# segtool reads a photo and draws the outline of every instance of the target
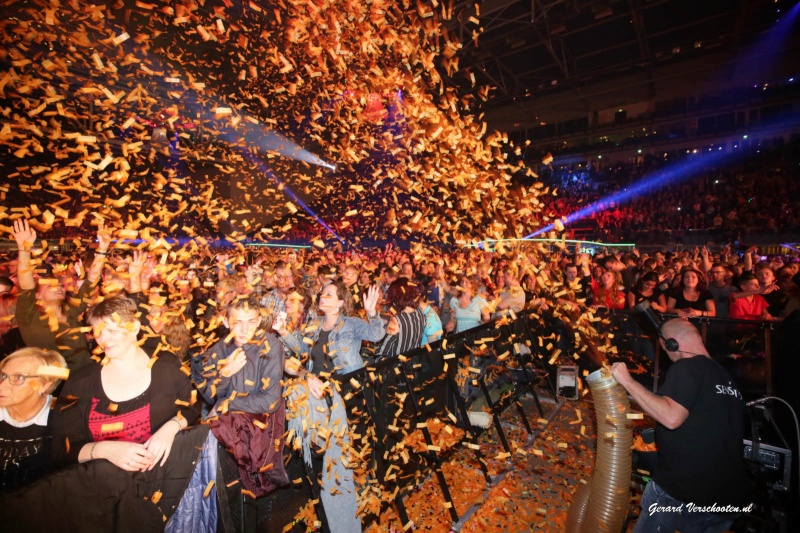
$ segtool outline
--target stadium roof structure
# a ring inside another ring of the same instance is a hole
[[[532,121],[539,110],[535,101],[569,91],[575,106],[589,110],[598,106],[593,100],[595,84],[617,80],[615,91],[619,93],[634,87],[650,86],[650,93],[655,96],[654,84],[663,76],[658,70],[689,63],[695,72],[735,59],[744,46],[768,30],[782,15],[790,10],[794,2],[765,0],[566,0],[467,0],[457,4],[446,27],[460,38],[462,46],[458,53],[460,71],[451,79],[466,90],[475,82],[494,86],[496,90],[484,107],[490,122],[500,108]],[[797,36],[791,46],[796,52],[774,49],[769,52],[789,59],[797,55]],[[671,68],[671,75],[678,76],[682,69]]]

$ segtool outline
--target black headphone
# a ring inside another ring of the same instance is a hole
[[[660,339],[662,339],[665,347],[668,351],[675,352],[679,351],[679,344],[676,338],[666,338],[662,332],[662,328],[664,321],[662,315],[652,308],[648,300],[643,300],[634,307],[635,311],[642,313],[656,330]]]
[[[677,352],[679,349],[679,344],[676,338],[665,338],[659,329],[659,336],[664,342],[665,349],[671,352]]]

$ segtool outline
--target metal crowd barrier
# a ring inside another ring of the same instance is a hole
[[[749,387],[752,393],[771,395],[774,391],[774,346],[776,335],[780,335],[783,328],[783,322],[754,321],[720,318],[696,317],[688,320],[698,328],[711,357],[728,367],[737,379],[745,381],[744,386]],[[614,332],[612,343],[619,353],[630,352],[642,352],[642,346],[649,344],[648,357],[652,356],[653,368],[652,375],[653,379],[652,392],[657,392],[660,382],[663,378],[663,368],[670,363],[657,339],[656,335],[638,323],[636,313],[628,310],[617,310],[608,313],[610,327],[601,329],[601,333]],[[748,365],[747,372],[737,374],[736,369]],[[663,314],[665,319],[679,318],[675,314]]]
[[[409,522],[405,501],[410,492],[430,476],[434,477],[440,488],[453,525],[460,520],[451,496],[449,483],[442,470],[442,464],[455,450],[467,448],[474,455],[487,485],[493,482],[476,440],[484,429],[472,426],[468,415],[471,404],[478,399],[484,399],[490,412],[491,425],[505,451],[512,453],[500,417],[507,410],[513,407],[531,441],[536,435],[520,402],[522,395],[530,394],[541,417],[543,411],[535,385],[542,381],[553,398],[557,397],[555,384],[556,368],[551,362],[554,349],[562,349],[565,355],[574,357],[579,366],[592,371],[592,363],[579,356],[583,351],[569,331],[569,317],[554,318],[526,312],[514,320],[500,319],[401,355],[369,363],[359,370],[332,378],[345,402],[349,423],[372,450],[362,455],[374,477],[368,481],[380,484],[386,494],[391,494],[403,525]],[[777,323],[704,318],[693,320],[716,357],[727,349],[725,342],[756,333],[752,346],[765,369],[764,393],[772,393],[773,332],[781,326]],[[635,317],[628,311],[609,312],[607,326],[599,328],[601,334],[613,332],[612,343],[623,356],[648,343],[653,349],[653,391],[657,391],[664,361],[656,339],[634,324]],[[298,454],[292,453],[287,470],[306,474],[303,480],[295,479],[295,487],[278,490],[255,503],[260,510],[281,508],[285,521],[289,504],[276,506],[273,500],[286,501],[285,490],[295,490],[296,498],[319,500],[318,476],[322,473],[322,461],[315,461],[311,468],[304,465]],[[464,431],[464,436],[447,449],[438,447],[427,423],[434,419]],[[425,450],[416,453],[408,445],[407,435],[419,431]],[[321,502],[316,505],[322,531],[328,531]],[[490,393],[502,387],[508,391],[495,400]],[[269,528],[290,526],[273,518]],[[365,524],[378,518],[373,515],[365,518]]]

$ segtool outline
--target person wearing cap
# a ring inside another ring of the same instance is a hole
[[[64,287],[60,280],[47,272],[37,280],[34,275],[36,267],[31,260],[31,250],[37,236],[36,232],[25,219],[14,220],[13,235],[19,250],[17,273],[20,292],[17,300],[16,319],[23,339],[27,346],[35,346],[59,352],[65,359],[70,370],[75,370],[90,363],[90,351],[84,334],[80,331],[81,325],[80,318],[89,303],[89,296],[99,282],[111,241],[111,234],[101,225],[97,233],[98,246],[93,262],[86,275],[87,283],[83,283],[74,298],[66,298]]]

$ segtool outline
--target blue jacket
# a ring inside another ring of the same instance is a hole
[[[340,373],[348,373],[363,367],[363,361],[360,354],[361,344],[363,340],[374,342],[381,340],[385,334],[384,324],[379,317],[372,318],[367,322],[359,318],[345,317],[340,315],[329,335],[329,340],[327,353],[331,356],[336,371]],[[313,371],[310,354],[312,348],[318,339],[322,325],[323,316],[312,320],[303,330],[297,330],[291,334],[281,337],[281,341],[294,353],[307,361],[307,370]]]

